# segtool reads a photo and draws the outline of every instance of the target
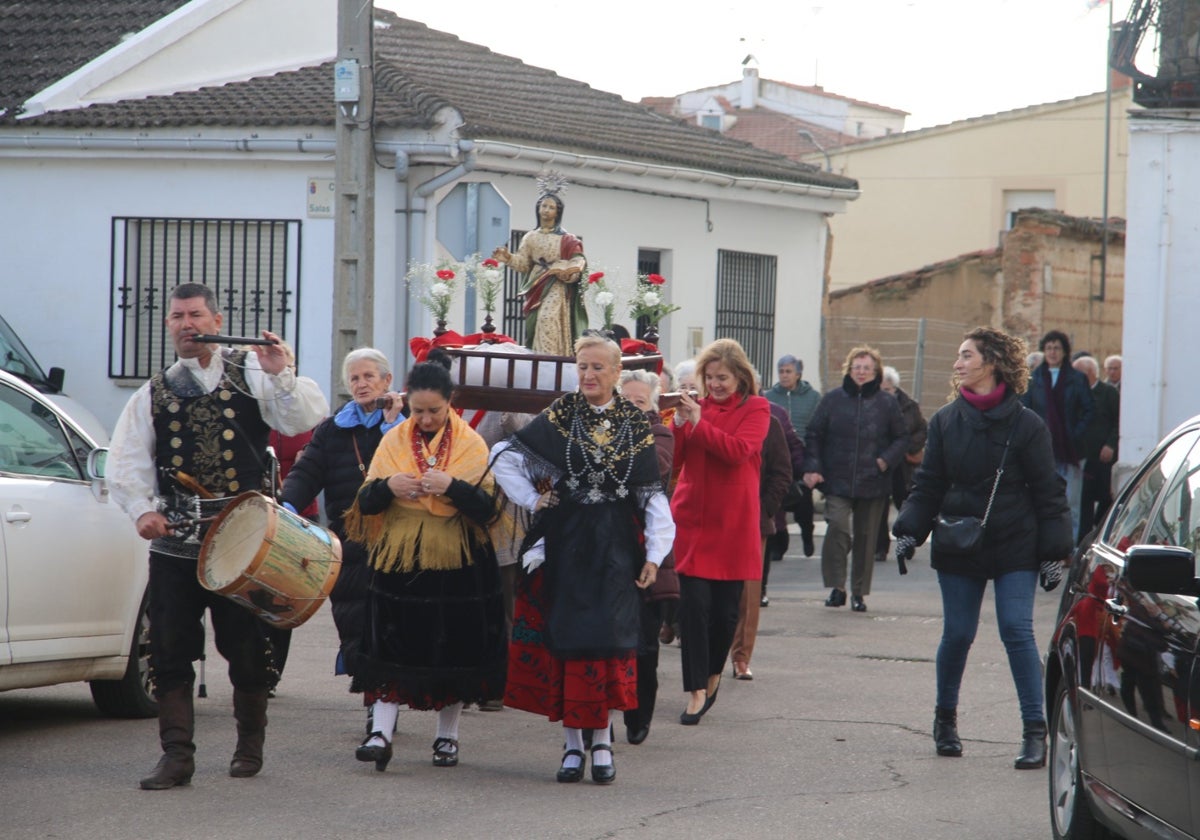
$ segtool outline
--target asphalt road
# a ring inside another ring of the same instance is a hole
[[[772,569],[769,608],[763,611],[751,682],[725,680],[713,709],[696,728],[678,725],[684,703],[676,645],[663,648],[659,702],[648,741],[629,746],[618,727],[615,785],[559,785],[554,780],[562,742],[559,727],[521,711],[463,713],[460,766],[434,769],[429,762],[436,721],[433,712],[401,711],[395,758],[385,774],[352,758],[366,719],[357,698],[346,693],[346,678],[332,676],[335,634],[327,608],[295,633],[287,672],[269,712],[265,770],[257,777],[241,781],[226,775],[235,737],[229,683],[218,655],[208,655],[208,698],[197,700],[197,772],[191,786],[163,792],[141,792],[136,784],[158,758],[156,722],[109,720],[98,715],[83,684],[0,694],[0,838],[445,838],[884,838],[900,840],[1048,838],[1046,772],[1012,770],[1021,730],[1016,698],[989,602],[969,662],[959,709],[964,758],[937,758],[930,736],[934,702],[934,656],[940,631],[940,602],[924,549],[903,578],[892,563],[878,564],[867,614],[824,607],[818,558],[802,559],[797,537],[787,558]],[[1038,644],[1044,649],[1055,617],[1059,591],[1036,598]]]

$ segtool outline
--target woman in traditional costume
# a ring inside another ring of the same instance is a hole
[[[674,538],[674,527],[658,468],[654,438],[644,412],[615,392],[620,372],[620,350],[614,342],[597,335],[585,335],[575,344],[580,391],[561,397],[517,434],[493,447],[493,471],[509,498],[532,515],[522,549],[522,564],[528,573],[519,583],[510,651],[505,704],[563,722],[566,748],[557,776],[558,782],[578,782],[584,773],[584,730],[592,730],[592,781],[606,785],[616,779],[610,731],[617,712],[637,708],[637,654],[642,591],[651,586]]]
[[[426,361],[413,367],[407,382],[409,419],[386,434],[372,458],[367,478],[345,520],[348,535],[368,545],[372,570],[364,641],[356,675],[366,687],[365,703],[373,706],[374,730],[357,750],[356,757],[384,770],[393,753],[391,741],[400,704],[421,710],[438,709],[437,735],[433,745],[433,766],[450,767],[458,764],[458,726],[463,704],[500,696],[504,687],[506,646],[505,620],[497,560],[486,528],[496,515],[495,485],[487,469],[487,444],[450,407],[452,383],[445,365]]]
[[[536,352],[561,356],[571,356],[574,342],[588,327],[588,318],[579,279],[585,275],[587,264],[581,240],[563,230],[561,223],[565,205],[559,193],[563,188],[562,183],[540,183],[542,191],[535,207],[537,228],[525,234],[515,255],[505,247],[496,248],[491,257],[525,275],[520,290],[526,322],[525,336],[528,346]]]

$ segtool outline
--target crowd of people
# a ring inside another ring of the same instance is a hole
[[[1019,768],[1044,765],[1046,729],[1031,606],[1036,586],[1053,587],[1060,562],[1103,514],[1116,450],[1121,360],[1114,355],[1100,364],[1087,353],[1072,359],[1068,335],[1047,332],[1031,365],[1021,340],[986,327],[967,332],[955,362],[952,399],[928,420],[877,350],[864,344],[847,352],[841,383],[822,395],[803,379],[803,361],[790,354],[778,359],[776,383],[766,388],[740,344],[720,338],[672,370],[622,370],[622,348],[607,335],[585,330],[572,344],[579,385],[534,416],[496,413],[482,435],[455,410],[449,358],[437,351],[413,366],[397,390],[388,358],[373,347],[355,349],[343,359],[343,383],[351,399],[333,412],[314,381],[297,375],[291,350],[277,335],[243,353],[196,338],[220,333],[222,317],[209,288],[187,283],[172,293],[166,322],[179,360],[133,394],[113,435],[109,474],[113,495],[150,545],[150,670],[159,709],[161,759],[141,787],[160,790],[190,783],[194,771],[193,664],[203,651],[203,613],[210,610],[217,649],[229,662],[238,738],[229,775],[253,776],[262,768],[268,703],[288,639],[243,608],[201,586],[196,577],[198,535],[181,536],[160,499],[199,486],[205,493],[202,524],[210,522],[241,492],[255,489],[312,518],[320,496],[326,525],[342,544],[341,571],[329,598],[340,643],[334,661],[366,708],[365,735],[354,756],[383,772],[391,760],[400,707],[437,712],[431,764],[447,768],[459,764],[461,712],[466,705],[527,710],[562,726],[558,782],[614,782],[613,739],[619,717],[630,745],[648,739],[658,699],[660,646],[678,641],[685,698],[678,722],[695,727],[715,705],[727,662],[733,678],[747,681],[771,569],[789,551],[789,513],[807,559],[816,553],[814,511],[823,499],[826,528],[820,554],[827,606],[866,613],[875,563],[888,560],[892,534],[899,568],[929,536],[945,614],[937,664],[934,740],[938,755],[962,755],[957,728],[958,695],[987,583],[992,582],[1024,726]],[[299,449],[281,485],[271,475],[269,442]],[[551,233],[562,218],[562,202],[538,204],[539,217]]]

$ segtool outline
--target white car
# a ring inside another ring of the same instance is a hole
[[[148,543],[140,539],[128,517],[109,497],[103,475],[107,451],[57,404],[17,377],[0,370],[0,691],[88,680],[95,703],[106,714],[125,717],[149,717],[158,713],[148,676],[147,559]]]

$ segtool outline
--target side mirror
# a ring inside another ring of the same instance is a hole
[[[1170,546],[1136,545],[1126,550],[1124,577],[1135,590],[1162,594],[1195,595],[1200,593],[1195,575],[1195,558],[1193,552],[1183,547]]]
[[[47,381],[54,393],[62,393],[65,379],[65,372],[63,368],[59,367],[51,367],[47,374]]]
[[[108,448],[98,448],[90,452],[88,456],[86,467],[89,478],[94,479],[104,479],[108,454]]]

